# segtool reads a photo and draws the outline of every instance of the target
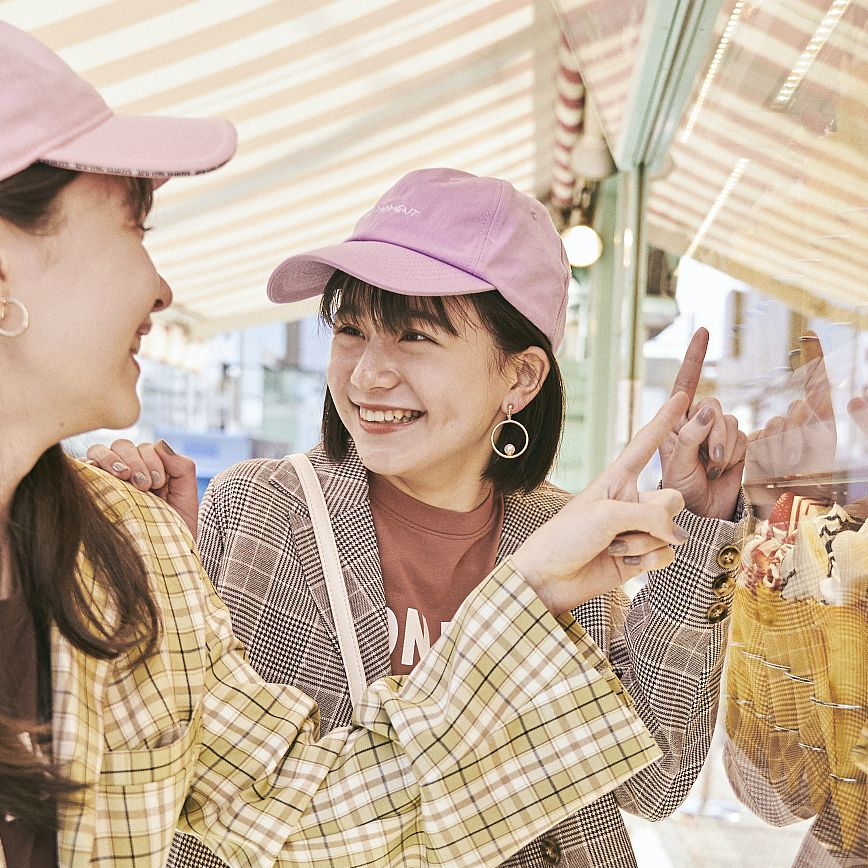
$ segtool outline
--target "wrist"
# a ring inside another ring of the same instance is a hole
[[[524,556],[520,548],[509,559],[513,568],[552,614],[557,617],[570,609],[562,606],[558,608],[551,592],[551,584],[534,564],[531,558]]]

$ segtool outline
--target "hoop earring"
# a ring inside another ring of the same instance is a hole
[[[492,448],[497,455],[505,459],[511,460],[519,457],[525,453],[529,445],[529,433],[524,425],[516,420],[512,419],[512,413],[513,405],[509,403],[508,407],[507,418],[494,426],[490,436]],[[514,444],[509,443],[504,446],[504,451],[500,451],[496,444],[496,436],[499,429],[508,424],[512,424],[518,426],[524,434],[525,440],[524,446],[517,452]]]
[[[0,336],[9,337],[16,337],[23,333],[29,327],[29,312],[23,303],[14,297],[0,297]],[[2,325],[5,319],[8,304],[20,310],[21,322],[17,328],[3,328]]]

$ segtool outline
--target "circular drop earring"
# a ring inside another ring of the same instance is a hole
[[[491,433],[491,444],[494,451],[498,456],[509,460],[517,458],[526,452],[529,445],[529,433],[524,425],[516,420],[512,419],[513,404],[508,404],[507,418],[495,425]],[[502,452],[498,447],[496,443],[496,439],[499,429],[508,424],[515,425],[519,427],[524,435],[525,441],[523,447],[518,451],[513,443],[507,443]]]

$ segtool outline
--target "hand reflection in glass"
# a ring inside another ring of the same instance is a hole
[[[804,397],[791,402],[785,416],[774,416],[763,427],[748,436],[745,476],[746,482],[769,478],[778,479],[790,476],[826,472],[830,470],[836,457],[837,433],[831,390],[822,347],[818,337],[812,332],[808,332],[799,339],[799,354],[802,362],[793,374],[793,383],[803,391]],[[864,402],[865,428],[868,432],[868,402]]]

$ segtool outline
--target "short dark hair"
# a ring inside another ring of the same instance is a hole
[[[452,335],[460,333],[454,322],[473,311],[491,336],[503,362],[532,346],[541,347],[548,359],[551,368],[537,396],[513,417],[527,428],[530,438],[527,451],[517,459],[502,459],[493,452],[482,478],[490,481],[497,493],[530,492],[545,480],[557,457],[564,423],[564,391],[561,373],[549,339],[495,290],[460,296],[410,296],[387,291],[336,269],[326,285],[320,307],[321,319],[331,327],[338,316],[370,316],[377,327],[396,334],[425,319]],[[343,460],[349,451],[350,435],[341,421],[330,392],[326,387],[322,426],[323,444],[326,454],[334,461]],[[515,425],[501,426],[498,447],[501,451],[510,442],[519,450],[524,446],[524,436]]]

